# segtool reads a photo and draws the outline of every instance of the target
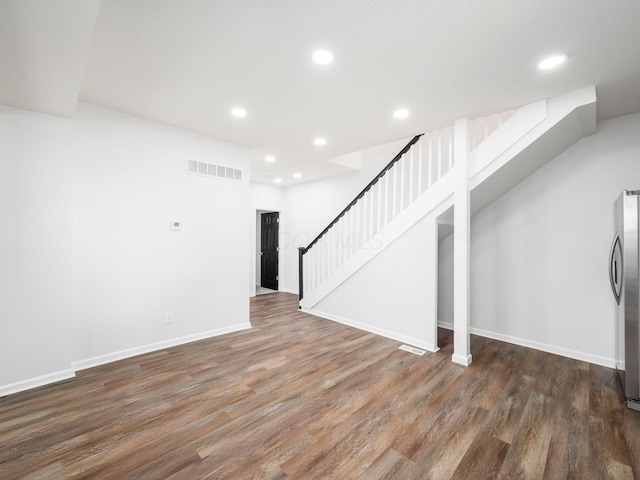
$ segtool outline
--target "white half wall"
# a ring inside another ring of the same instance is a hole
[[[312,313],[432,351],[437,350],[437,303],[437,227],[436,218],[442,212],[436,209],[403,234],[314,307]]]
[[[34,378],[36,385],[71,376],[70,364],[77,353],[77,345],[83,333],[72,317],[72,234],[73,222],[72,139],[73,125],[71,120],[0,106],[0,217],[2,221],[2,233],[0,237],[0,304],[2,308],[0,323],[0,386]]]
[[[599,122],[597,133],[581,140],[473,217],[471,229],[471,332],[609,366],[614,366],[614,302],[607,275],[607,260],[613,233],[613,203],[623,189],[640,189],[640,113]],[[450,262],[450,237],[440,243],[440,322],[452,324],[448,289],[442,287],[450,282],[446,267]]]

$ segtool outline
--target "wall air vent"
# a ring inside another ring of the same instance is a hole
[[[196,161],[194,160],[186,160],[186,173],[196,175],[229,180],[242,181],[242,170],[220,165]]]

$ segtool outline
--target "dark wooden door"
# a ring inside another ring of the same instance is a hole
[[[279,247],[278,243],[279,229],[279,215],[276,211],[275,213],[267,213],[261,214],[261,287],[277,290],[279,277],[278,274],[278,261]]]

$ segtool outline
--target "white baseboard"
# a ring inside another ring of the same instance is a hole
[[[471,327],[470,333],[476,335],[500,341],[538,350],[562,356],[573,359],[611,368],[616,368],[616,359],[598,356],[561,347],[542,343],[522,338],[489,331]],[[438,327],[450,330],[453,330],[453,324],[446,322],[438,322]]]
[[[0,397],[24,391],[74,377],[77,371],[98,366],[139,355],[192,342],[222,335],[251,328],[251,324],[247,322],[240,324],[234,325],[227,327],[172,339],[128,349],[83,360],[72,362],[71,369],[42,376],[6,385],[0,386]]]
[[[310,314],[365,331],[391,339],[432,352],[438,351],[438,347],[433,344],[388,330],[368,325],[349,319],[313,309],[302,308],[302,311]]]
[[[472,362],[472,355],[470,354],[466,356],[461,355],[457,355],[456,353],[452,354],[452,362],[464,366],[469,366]]]
[[[293,294],[298,295],[298,291],[296,290],[289,289],[285,288],[280,288],[277,290],[274,291],[276,292],[280,292]],[[259,295],[257,295],[257,291],[253,291],[255,292],[250,292],[249,298],[253,298]]]
[[[299,290],[295,290],[286,288],[279,288],[278,291],[280,292],[289,293],[297,295],[299,294],[298,291]]]
[[[251,324],[248,322],[227,327],[172,339],[119,351],[87,359],[72,363],[73,370],[76,371],[94,367],[121,360],[135,356],[196,341],[214,337],[221,335],[251,328]]]
[[[0,397],[6,396],[46,385],[71,378],[75,377],[75,373],[73,369],[69,369],[21,381],[6,385],[0,386]]]

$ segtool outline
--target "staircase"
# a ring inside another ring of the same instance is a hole
[[[450,126],[427,134],[415,136],[399,153],[307,247],[299,249],[300,271],[299,281],[301,306],[305,308],[313,307],[406,230],[430,210],[431,202],[440,198],[448,189],[444,187],[448,174],[453,171],[453,127]],[[419,199],[419,208],[415,208]]]
[[[569,94],[537,102],[515,109],[471,120],[463,119],[441,129],[414,137],[398,154],[336,217],[308,246],[299,248],[299,283],[300,307],[312,313],[315,306],[424,217],[435,210],[442,211],[453,207],[458,215],[465,215],[467,227],[470,216],[512,188],[582,137],[595,132],[595,89],[591,87]]]

